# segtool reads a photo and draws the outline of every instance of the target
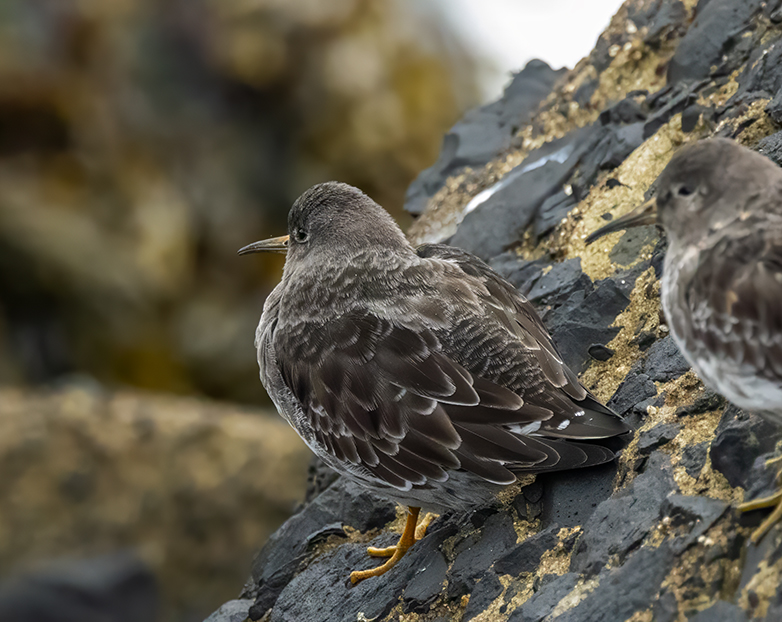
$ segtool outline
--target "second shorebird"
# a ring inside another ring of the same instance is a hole
[[[664,228],[669,245],[664,261],[660,299],[672,335],[680,350],[704,383],[742,409],[757,412],[782,425],[782,170],[767,158],[728,139],[716,138],[701,141],[681,149],[671,160],[659,177],[657,197],[590,235],[587,244],[606,234],[631,227],[657,223]],[[738,507],[744,511],[774,506],[775,510],[751,536],[755,543],[782,517],[782,492]]]
[[[369,550],[370,555],[391,557],[382,567],[351,573],[353,583],[389,570],[415,542],[419,508],[440,512],[485,504],[521,473],[537,473],[597,465],[612,460],[630,430],[623,420],[594,398],[562,360],[534,308],[519,292],[475,256],[441,244],[412,247],[389,214],[363,193],[347,184],[327,183],[312,187],[295,202],[288,216],[288,235],[248,245],[240,253],[267,251],[287,252],[282,280],[266,300],[256,336],[261,379],[278,410],[319,458],[343,475],[411,509],[404,532],[395,548]]]

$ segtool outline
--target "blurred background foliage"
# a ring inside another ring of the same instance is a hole
[[[428,2],[356,0],[3,0],[0,4],[0,384],[31,386],[77,375],[92,378],[106,386],[129,386],[265,404],[251,342],[264,299],[279,278],[282,257],[239,259],[235,253],[243,244],[284,232],[287,209],[298,194],[315,182],[337,179],[359,186],[400,218],[405,188],[418,172],[435,161],[443,133],[478,97],[476,61]]]

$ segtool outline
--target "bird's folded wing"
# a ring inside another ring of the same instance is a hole
[[[437,335],[427,328],[413,329],[366,311],[350,313],[321,325],[298,324],[276,334],[274,347],[283,380],[298,400],[312,427],[317,441],[336,458],[364,469],[391,485],[403,490],[447,479],[447,470],[462,468],[498,484],[515,481],[514,473],[522,470],[539,471],[568,468],[609,461],[614,454],[602,447],[542,436],[555,414],[531,394],[529,400],[503,385],[468,370],[446,351]],[[626,431],[619,417],[610,416],[617,424],[608,436]],[[578,413],[579,409],[562,393],[570,412]]]
[[[531,359],[531,367],[515,366],[511,378],[506,378],[506,384],[515,390],[529,388],[537,381],[540,388],[548,383],[562,392],[546,391],[547,407],[554,411],[554,418],[548,421],[548,434],[568,438],[605,438],[620,434],[619,428],[630,430],[616,414],[597,400],[580,382],[576,374],[566,365],[550,335],[534,307],[519,291],[481,260],[470,253],[446,245],[426,244],[416,249],[420,256],[454,262],[464,272],[464,278],[477,280],[475,290],[483,289],[482,299],[487,317],[480,320],[478,327],[470,327],[474,339],[485,339],[491,324],[502,326],[516,338],[509,340],[504,333],[495,334],[493,348],[515,360],[520,358]],[[562,420],[558,415],[568,418],[570,423],[565,429]],[[536,378],[538,368],[543,377]],[[475,370],[468,363],[468,369]]]
[[[705,254],[692,279],[686,293],[686,301],[692,323],[693,338],[701,340],[712,352],[736,363],[750,365],[767,379],[782,382],[782,230],[774,228],[764,230],[755,228],[750,235],[724,236],[713,248],[715,255]],[[679,327],[680,334],[686,334],[687,326]],[[716,255],[721,261],[709,260]]]
[[[555,386],[560,387],[574,399],[578,400],[586,398],[587,391],[580,383],[576,375],[564,362],[548,331],[533,306],[520,292],[477,257],[459,249],[445,245],[425,244],[417,249],[418,254],[423,257],[443,259],[455,263],[467,277],[476,279],[485,289],[488,294],[482,297],[490,313],[519,339],[534,355],[547,380]]]

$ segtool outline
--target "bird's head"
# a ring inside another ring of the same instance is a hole
[[[390,215],[380,206],[357,188],[344,183],[328,182],[313,186],[301,195],[294,203],[288,215],[288,235],[253,243],[239,250],[239,254],[259,252],[287,252],[286,266],[306,263],[315,267],[319,261],[346,259],[371,247],[380,251],[385,249],[398,251],[411,248],[399,227]]]
[[[749,207],[752,199],[761,195],[763,189],[782,175],[782,171],[769,159],[726,138],[714,138],[700,141],[682,148],[672,158],[659,177],[656,196],[632,211],[588,236],[587,244],[609,233],[641,225],[660,224],[673,243],[687,244],[698,240],[711,231],[717,231],[742,216],[742,209]]]

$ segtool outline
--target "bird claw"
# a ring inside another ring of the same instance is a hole
[[[423,539],[430,524],[434,519],[437,515],[427,512],[423,519],[417,526],[415,532],[415,540],[418,541]]]
[[[397,549],[397,545],[382,548],[372,547],[367,547],[367,554],[372,557],[392,557]]]
[[[410,508],[403,532],[397,544],[393,546],[382,548],[368,547],[367,552],[371,557],[388,557],[387,561],[379,567],[365,570],[351,572],[350,581],[354,585],[363,580],[372,577],[380,576],[395,566],[413,544],[419,540],[417,525],[420,508]],[[423,528],[422,536],[431,520],[427,514],[422,524]]]
[[[782,490],[778,490],[777,492],[769,496],[744,503],[738,506],[738,511],[745,512],[768,508],[774,508],[770,515],[766,517],[759,527],[751,534],[750,538],[753,544],[758,544],[760,541],[774,525],[782,520]],[[782,461],[782,456],[767,460],[766,465],[777,463]],[[782,468],[777,474],[776,481],[782,480]]]
[[[419,541],[425,537],[429,525],[436,516],[431,513],[427,513],[419,524],[415,528],[414,543]],[[388,558],[393,556],[397,550],[398,545],[395,545],[381,548],[375,547],[367,547],[367,554],[372,557]]]

